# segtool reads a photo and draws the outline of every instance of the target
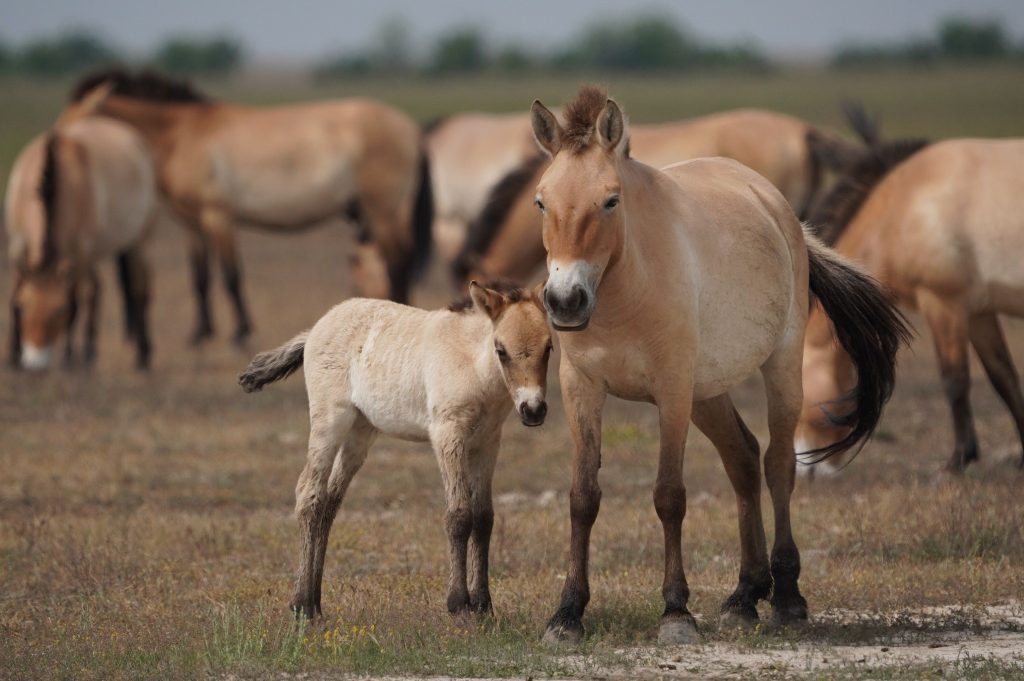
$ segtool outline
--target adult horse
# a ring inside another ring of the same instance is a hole
[[[932,334],[945,392],[952,415],[955,443],[947,468],[957,473],[978,457],[978,445],[969,399],[970,384],[968,346],[974,347],[993,386],[1011,414],[1024,447],[1024,394],[999,322],[998,315],[1024,316],[1024,196],[1024,140],[958,139],[929,144],[921,140],[879,141],[875,134],[863,156],[823,199],[811,222],[837,251],[859,262],[888,288],[897,304],[920,312]],[[828,320],[816,309],[809,320],[804,358],[805,402],[798,428],[798,441],[812,447],[841,435],[846,425],[832,407],[826,415],[818,405],[834,401],[852,386],[850,359],[834,342]]]
[[[490,190],[505,174],[537,154],[528,115],[468,112],[442,117],[424,128],[433,184],[435,213],[434,232],[436,248],[446,263],[452,261],[457,254],[466,235],[467,226],[483,208]]]
[[[149,277],[141,249],[157,211],[155,169],[145,143],[131,127],[113,120],[93,118],[55,127],[35,137],[18,156],[11,173],[5,203],[5,220],[13,275],[10,362],[28,369],[45,369],[49,365],[51,349],[61,334],[66,334],[65,364],[75,361],[74,334],[79,304],[85,304],[84,362],[90,365],[95,357],[100,289],[96,268],[103,259],[116,257],[124,296],[127,332],[136,342],[138,367],[148,367],[150,350],[147,316]]]
[[[800,214],[806,213],[818,196],[825,170],[839,168],[857,147],[791,116],[764,110],[747,109],[723,112],[677,122],[631,126],[629,155],[655,168],[698,157],[721,156],[737,160],[758,172],[774,184]],[[475,276],[493,276],[523,281],[530,277],[544,260],[539,217],[533,206],[533,190],[549,165],[544,158],[534,156],[511,171],[495,185],[470,227],[462,248],[452,264],[452,273],[458,287]]]
[[[855,362],[859,381],[851,397],[853,430],[816,452],[820,457],[846,450],[869,437],[892,390],[896,351],[908,332],[876,283],[805,233],[785,198],[766,179],[735,161],[701,158],[659,171],[630,158],[627,126],[620,108],[599,89],[585,87],[566,109],[564,127],[538,100],[531,110],[536,139],[553,160],[536,188],[536,202],[542,213],[548,275],[543,297],[562,347],[560,378],[567,418],[575,446],[570,497],[571,532],[569,565],[560,605],[549,623],[545,639],[576,640],[583,634],[582,615],[589,600],[588,563],[589,537],[602,498],[599,483],[602,408],[607,395],[655,404],[659,410],[660,452],[653,502],[663,526],[665,548],[664,601],[659,640],[669,643],[696,640],[696,623],[686,607],[689,593],[682,564],[681,531],[686,499],[682,475],[684,446],[691,418],[715,444],[736,493],[741,541],[739,586],[721,607],[725,621],[756,621],[756,601],[770,597],[775,621],[782,624],[807,618],[807,605],[797,586],[801,563],[790,525],[790,499],[795,477],[794,431],[802,401],[801,368],[804,332],[812,295],[820,301],[839,331],[839,338]],[[758,369],[765,379],[771,440],[763,464],[774,510],[775,538],[769,562],[760,506],[759,445],[734,408],[727,390]]]
[[[237,318],[235,341],[243,342],[252,328],[243,295],[234,232],[237,225],[289,232],[344,214],[356,222],[359,236],[355,273],[363,276],[357,284],[364,294],[407,301],[412,274],[428,257],[433,210],[428,167],[418,126],[407,115],[373,100],[357,99],[267,107],[254,107],[211,101],[191,86],[152,72],[132,73],[122,70],[109,70],[86,76],[74,87],[64,120],[100,113],[134,125],[152,149],[156,161],[160,188],[173,208],[192,229],[191,258],[199,310],[194,338],[197,342],[213,335],[208,300],[210,242],[217,251]],[[366,274],[385,270],[386,281],[373,281]]]

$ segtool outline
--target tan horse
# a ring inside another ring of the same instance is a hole
[[[34,370],[48,367],[52,347],[63,332],[66,336],[65,363],[74,362],[74,330],[80,298],[85,302],[84,361],[90,365],[95,356],[100,289],[95,267],[104,259],[116,256],[125,299],[126,327],[137,344],[137,363],[140,369],[149,365],[150,347],[147,319],[148,274],[141,247],[157,210],[154,164],[144,143],[131,127],[108,119],[88,119],[55,128],[34,138],[17,158],[8,183],[5,220],[14,275],[10,362]]]
[[[687,608],[689,592],[683,570],[680,536],[686,500],[682,474],[684,447],[691,419],[715,443],[735,491],[739,513],[741,560],[739,585],[721,607],[725,622],[757,620],[756,601],[770,597],[775,622],[786,623],[806,619],[808,607],[798,588],[799,554],[791,532],[790,501],[795,475],[794,431],[802,403],[801,368],[804,332],[812,295],[823,304],[856,364],[859,381],[853,398],[856,427],[841,440],[821,449],[820,456],[846,450],[870,435],[891,391],[896,351],[907,331],[877,284],[805,233],[787,201],[766,179],[735,161],[701,158],[658,171],[628,157],[628,129],[620,108],[597,88],[585,88],[566,109],[564,126],[538,101],[532,106],[533,126],[538,142],[553,159],[536,189],[536,202],[542,213],[548,272],[543,298],[561,345],[560,379],[567,418],[575,446],[570,497],[570,558],[560,605],[547,627],[546,640],[578,640],[583,633],[582,616],[590,597],[588,574],[589,537],[600,506],[601,417],[606,395],[656,404],[660,417],[660,454],[653,502],[663,526],[665,548],[664,601],[659,640],[666,642],[696,641],[696,625]],[[761,476],[758,444],[733,406],[727,390],[757,370],[765,378],[771,439],[763,463],[774,510],[775,538],[769,563],[760,505]]]
[[[991,382],[1011,414],[1024,444],[1024,401],[1017,372],[999,324],[998,315],[1024,316],[1024,181],[1024,140],[980,140],[960,139],[926,145],[920,141],[887,142],[872,147],[824,199],[812,222],[821,227],[823,236],[839,252],[859,262],[889,288],[897,304],[920,312],[932,333],[945,391],[953,418],[955,444],[948,468],[957,472],[978,458],[978,445],[969,400],[969,345],[974,347]],[[798,440],[811,448],[844,433],[844,414],[828,405],[847,392],[853,383],[849,357],[835,346],[828,320],[816,310],[809,321],[804,363],[805,403],[798,430]]]
[[[156,160],[160,187],[177,213],[193,228],[192,263],[200,313],[194,339],[199,341],[213,335],[208,300],[208,245],[211,240],[221,260],[226,284],[237,314],[236,341],[242,342],[250,332],[250,319],[243,299],[234,233],[236,226],[249,226],[289,232],[344,214],[357,223],[360,243],[357,257],[370,259],[368,267],[357,263],[356,274],[379,273],[378,261],[384,261],[388,280],[357,282],[365,293],[406,301],[412,275],[428,255],[433,210],[428,169],[418,126],[403,113],[372,100],[360,99],[259,108],[210,101],[189,86],[152,73],[133,74],[117,70],[90,75],[76,85],[65,119],[100,113],[135,125],[152,149]]]
[[[330,528],[350,482],[364,463],[369,447],[379,432],[432,444],[442,474],[446,497],[445,523],[451,551],[447,607],[453,613],[469,610],[485,613],[492,608],[488,584],[488,550],[493,520],[491,486],[503,423],[514,405],[524,425],[540,426],[546,417],[546,375],[552,340],[543,308],[536,294],[518,288],[488,288],[470,285],[471,298],[446,310],[427,311],[383,301],[354,299],[332,308],[308,333],[301,334],[276,350],[257,355],[239,379],[247,393],[281,379],[304,365],[311,423],[307,462],[296,487],[296,511],[303,529],[303,549],[292,610],[311,619],[321,614],[321,588],[325,553]],[[475,570],[467,588],[467,542]]]
[[[425,131],[433,185],[435,210],[434,235],[438,252],[446,263],[452,261],[460,249],[469,224],[482,210],[490,190],[505,174],[537,154],[528,116],[521,114],[497,114],[469,112],[444,117],[428,125]]]
[[[632,126],[628,154],[655,168],[698,157],[720,156],[737,160],[758,172],[775,185],[799,213],[805,213],[817,196],[825,171],[837,167],[850,153],[849,144],[794,117],[764,110],[734,110],[672,123]],[[540,156],[524,162],[496,184],[470,228],[461,251],[453,262],[452,272],[458,286],[474,276],[493,276],[525,281],[539,268],[544,258],[539,219],[533,206],[533,189],[549,165]]]

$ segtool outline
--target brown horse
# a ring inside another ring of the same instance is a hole
[[[79,302],[85,302],[84,362],[90,365],[95,357],[100,289],[96,268],[103,259],[116,257],[125,299],[126,328],[137,344],[137,364],[141,369],[149,365],[150,345],[147,322],[148,274],[141,248],[157,211],[155,172],[152,159],[142,139],[131,127],[109,119],[87,119],[54,128],[34,138],[16,159],[8,185],[5,208],[11,263],[15,278],[13,289],[10,364],[38,370],[48,368],[52,347],[62,333],[66,333],[65,364],[75,361],[74,332]]]
[[[1024,445],[1024,401],[1018,376],[999,323],[998,315],[1024,316],[1024,262],[1019,255],[1024,247],[1024,140],[950,140],[929,145],[921,140],[879,142],[876,134],[863,156],[823,199],[811,222],[838,252],[855,259],[887,286],[897,304],[920,312],[932,333],[946,395],[952,415],[956,443],[947,468],[957,472],[978,458],[978,446],[969,400],[970,385],[968,347],[973,345],[991,382],[1012,416]],[[798,429],[798,441],[811,448],[829,441],[846,431],[845,416],[830,405],[850,389],[852,382],[850,358],[836,345],[827,319],[816,309],[809,320],[804,362],[805,402]]]
[[[770,597],[776,623],[806,620],[808,607],[797,586],[801,563],[790,525],[790,501],[795,475],[794,431],[802,403],[801,368],[804,332],[812,295],[825,307],[856,367],[859,382],[852,398],[855,428],[817,453],[824,456],[848,449],[871,435],[892,388],[896,351],[908,331],[875,282],[805,233],[786,199],[763,177],[733,160],[700,158],[659,171],[630,158],[627,124],[618,105],[597,88],[585,88],[566,109],[564,127],[538,100],[531,111],[535,136],[552,161],[536,189],[535,200],[542,214],[548,273],[543,298],[562,347],[560,378],[567,419],[575,445],[570,496],[570,558],[560,605],[547,627],[546,640],[578,640],[583,633],[582,616],[590,597],[588,574],[589,537],[600,506],[601,413],[607,395],[655,404],[659,410],[661,442],[654,505],[663,526],[665,550],[664,601],[659,639],[666,642],[696,641],[696,625],[687,608],[689,592],[683,570],[680,536],[686,500],[682,474],[684,447],[691,419],[716,445],[736,494],[741,540],[740,583],[721,608],[725,622],[757,620],[757,600]],[[760,506],[761,478],[758,444],[733,406],[727,390],[759,369],[765,379],[771,440],[763,462],[774,511],[775,537],[769,562]]]
[[[760,173],[776,186],[799,213],[804,214],[816,199],[826,170],[837,169],[850,154],[851,145],[794,117],[764,110],[734,110],[672,123],[631,126],[629,155],[651,166],[660,167],[692,158],[718,156],[735,159]],[[494,276],[525,281],[539,268],[544,259],[539,217],[533,206],[533,189],[549,165],[545,159],[535,156],[511,171],[495,185],[470,228],[461,250],[452,265],[452,273],[458,287],[474,276]]]
[[[294,231],[336,216],[347,216],[357,224],[359,236],[358,259],[354,272],[364,278],[356,284],[366,294],[407,301],[412,275],[428,257],[433,209],[428,166],[418,126],[407,115],[373,100],[359,99],[260,108],[211,101],[189,85],[152,73],[132,74],[118,69],[86,76],[75,87],[64,119],[100,114],[135,125],[152,150],[157,164],[160,187],[174,209],[192,229],[191,255],[199,312],[194,338],[197,342],[213,335],[208,301],[210,241],[218,253],[237,318],[235,340],[241,342],[250,334],[250,319],[243,297],[234,233],[236,226],[250,226],[279,231]],[[368,281],[367,275],[385,270],[388,276],[384,281]]]

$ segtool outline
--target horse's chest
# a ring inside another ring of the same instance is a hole
[[[614,347],[594,346],[583,349],[565,348],[566,360],[571,362],[581,373],[604,385],[609,394],[619,398],[634,401],[654,401],[654,389],[660,372],[656,371],[646,351],[637,343]]]

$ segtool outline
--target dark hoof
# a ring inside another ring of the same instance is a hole
[[[733,603],[726,601],[721,610],[719,620],[719,626],[723,629],[734,629],[736,628],[747,629],[754,627],[759,623],[759,616],[755,606],[749,604]]]
[[[302,621],[302,620],[313,621],[323,616],[319,605],[307,602],[303,602],[293,601],[290,605],[290,609],[294,614],[297,620]]]
[[[478,615],[485,616],[494,614],[490,597],[488,597],[481,599],[471,599],[469,606],[471,611]]]
[[[773,605],[771,620],[770,622],[773,627],[786,627],[799,626],[807,623],[808,617],[808,613],[806,601],[801,597],[799,601],[783,605]]]
[[[686,645],[698,643],[700,639],[694,618],[688,613],[676,614],[663,617],[659,625],[658,640],[659,645]]]
[[[190,344],[193,346],[198,346],[211,339],[215,336],[212,327],[200,327],[195,330],[190,339]]]
[[[560,611],[553,616],[546,629],[543,640],[546,644],[558,647],[565,646],[576,646],[581,643],[585,633],[584,628],[580,619]]]
[[[250,326],[244,326],[246,327],[239,328],[234,335],[233,342],[238,348],[245,348],[252,332]]]

